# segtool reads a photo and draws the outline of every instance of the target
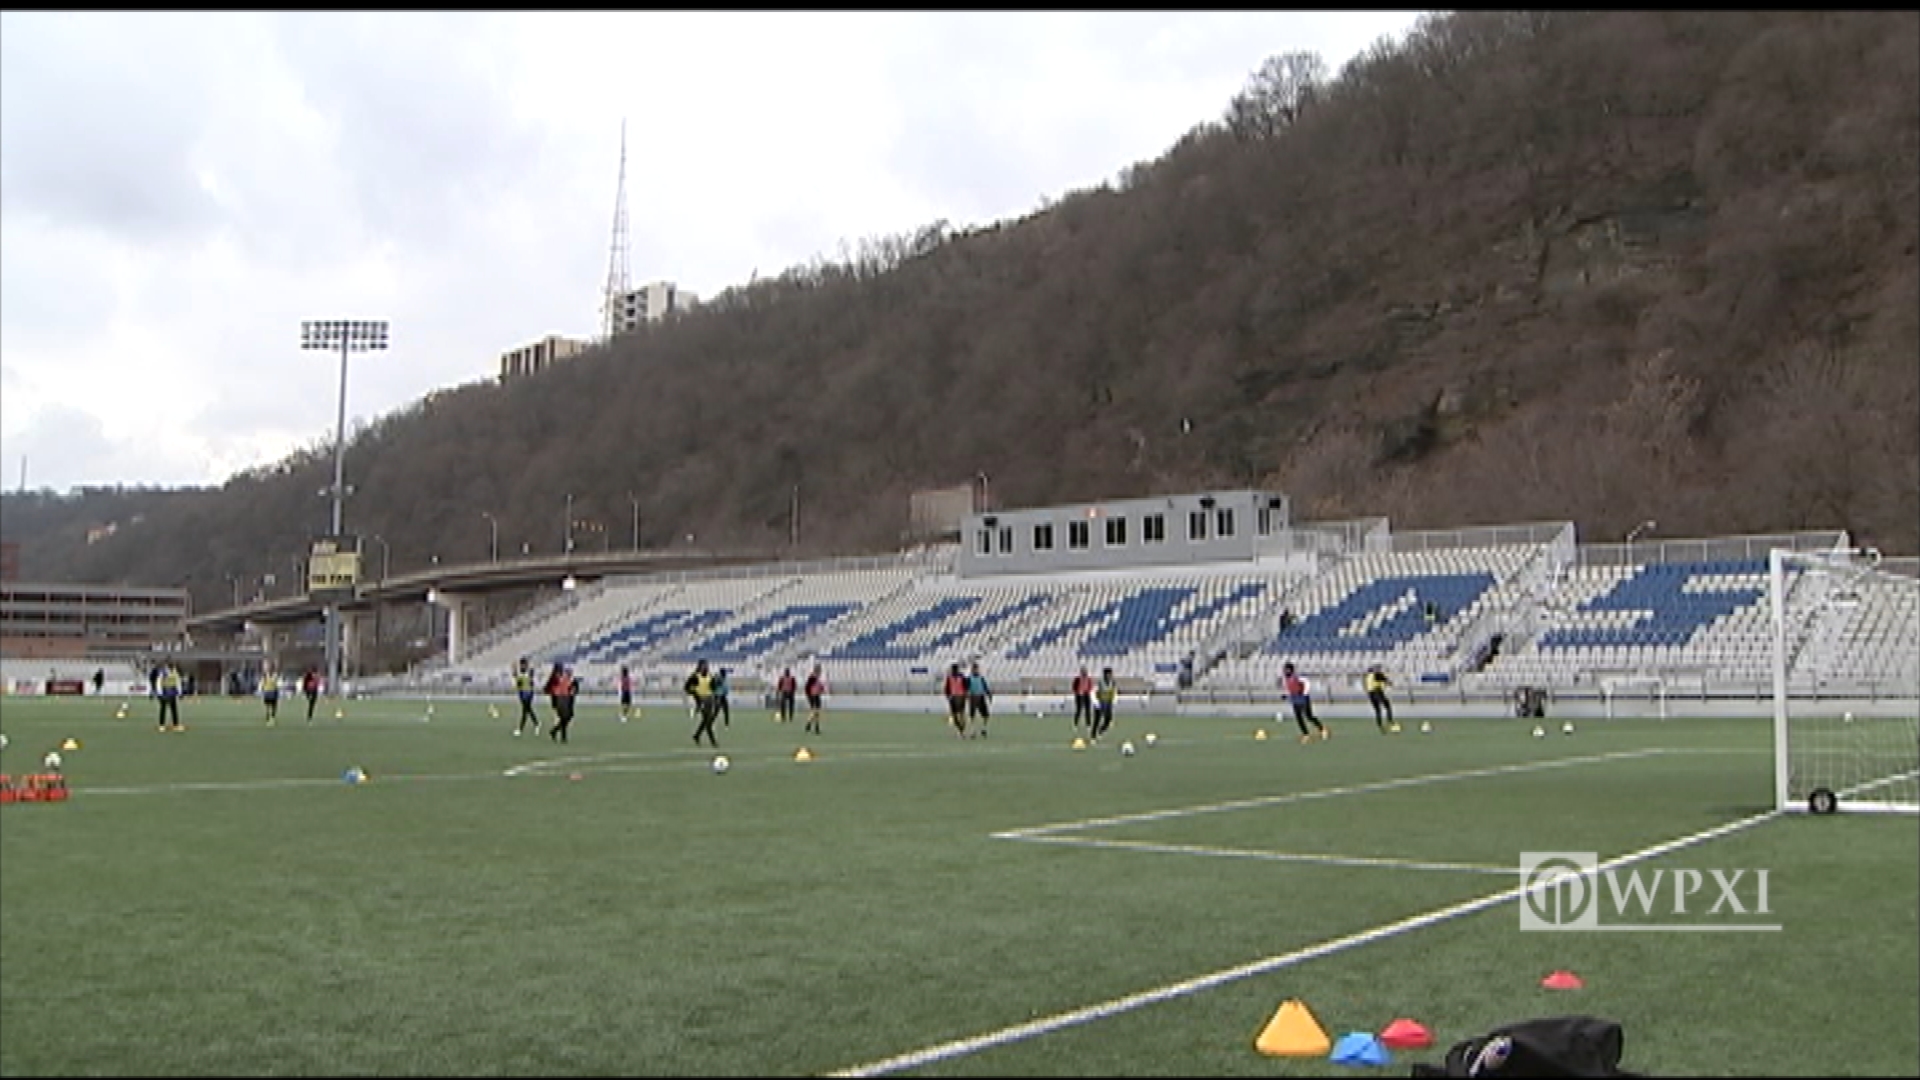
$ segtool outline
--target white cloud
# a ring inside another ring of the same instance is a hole
[[[0,450],[10,475],[27,457],[30,486],[218,483],[234,472],[332,438],[338,361],[297,349],[301,319],[384,316],[394,323],[393,352],[354,359],[349,378],[349,421],[385,414],[435,388],[487,378],[500,351],[552,332],[591,335],[608,258],[619,123],[629,123],[628,193],[635,283],[670,278],[706,296],[866,237],[907,231],[941,218],[962,226],[1013,217],[1160,154],[1195,124],[1215,117],[1262,59],[1278,51],[1319,50],[1333,70],[1383,35],[1404,33],[1417,13],[625,13],[525,14],[0,14]]]

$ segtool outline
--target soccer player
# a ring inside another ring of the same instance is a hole
[[[268,726],[274,726],[277,718],[277,708],[280,696],[280,680],[277,672],[270,667],[264,670],[261,680],[260,689],[265,710],[265,721]]]
[[[627,723],[634,713],[632,701],[632,679],[628,666],[622,665],[619,670],[618,677],[618,685],[620,705],[620,719],[622,723]]]
[[[312,721],[320,688],[320,680],[318,672],[310,667],[303,675],[301,683],[301,690],[307,701],[306,720],[310,725]]]
[[[1096,742],[1112,725],[1115,704],[1117,700],[1118,691],[1117,680],[1111,667],[1104,667],[1096,693],[1096,701],[1090,724],[1090,738]]]
[[[987,733],[987,726],[990,714],[991,689],[976,660],[972,665],[967,682],[967,689],[970,718],[978,720],[977,737],[985,737]]]
[[[724,667],[719,669],[713,684],[716,713],[720,717],[722,726],[730,726],[730,669]]]
[[[520,703],[520,714],[514,733],[516,737],[520,736],[529,723],[537,736],[540,732],[541,726],[533,705],[535,694],[533,677],[527,658],[523,657],[519,661],[513,677],[515,689]]]
[[[178,669],[170,661],[162,667],[157,683],[159,702],[159,731],[185,731],[179,712],[179,701],[182,692],[183,678]]]
[[[784,668],[776,683],[776,722],[790,723],[795,715],[795,706],[798,682],[790,667]]]
[[[1309,742],[1316,734],[1308,728],[1310,722],[1317,731],[1318,737],[1323,741],[1330,737],[1330,732],[1314,715],[1311,698],[1311,685],[1306,678],[1297,673],[1295,666],[1292,662],[1285,662],[1283,666],[1280,682],[1285,690],[1301,733],[1301,743]]]
[[[1363,679],[1363,684],[1373,709],[1377,728],[1383,733],[1397,733],[1401,729],[1394,719],[1392,706],[1386,691],[1391,682],[1377,663],[1369,668]]]
[[[717,714],[713,689],[714,678],[705,659],[697,661],[696,666],[683,685],[683,689],[691,700],[698,722],[693,734],[693,740],[698,746],[704,733],[710,745],[717,748],[717,738],[712,727]]]
[[[549,737],[555,741],[564,743],[568,741],[568,729],[574,718],[578,687],[577,681],[570,667],[556,661],[544,687],[556,716],[555,724],[549,729]]]
[[[966,738],[966,713],[968,701],[968,680],[958,663],[950,664],[949,671],[943,680],[943,693],[947,702],[949,722],[959,737]]]
[[[1074,709],[1072,725],[1076,731],[1084,719],[1091,731],[1093,715],[1092,697],[1095,683],[1083,665],[1072,681],[1072,692],[1074,700]]]
[[[821,734],[821,718],[823,707],[823,699],[827,689],[820,665],[815,664],[804,685],[804,692],[809,706],[810,714],[804,729],[816,734]]]

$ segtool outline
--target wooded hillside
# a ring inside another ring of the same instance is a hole
[[[1469,13],[1430,19],[1405,41],[1378,46],[1329,79],[1281,42],[1244,93],[1162,156],[1018,221],[959,234],[934,224],[722,294],[707,308],[526,380],[449,389],[379,421],[348,444],[349,525],[387,541],[395,570],[485,558],[495,515],[503,553],[559,550],[568,492],[587,547],[629,547],[636,499],[646,545],[784,546],[796,484],[804,552],[884,550],[900,543],[910,491],[987,478],[1003,507],[1242,485],[1289,491],[1302,519],[1385,514],[1400,528],[1572,519],[1587,539],[1616,538],[1647,517],[1675,537],[1839,526],[1893,554],[1920,551],[1920,13]],[[193,585],[200,606],[225,606],[229,579],[291,562],[325,523],[331,452],[321,448],[206,491],[7,495],[3,523],[28,579]],[[89,546],[85,530],[109,522],[121,528]]]

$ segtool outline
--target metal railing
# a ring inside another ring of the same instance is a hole
[[[1846,548],[1849,535],[1844,531],[1825,530],[1794,533],[1691,539],[1649,540],[1632,543],[1584,544],[1579,547],[1575,565],[1597,567],[1706,562],[1725,560],[1755,560],[1764,562],[1775,547],[1796,551],[1819,551]]]

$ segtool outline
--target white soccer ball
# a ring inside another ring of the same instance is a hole
[[[1136,751],[1132,741],[1123,741],[1120,747],[1120,753],[1124,756],[1133,756]]]
[[[1851,711],[1844,712],[1843,722],[1847,723],[1851,723],[1854,721],[1854,717]]]
[[[62,765],[62,758],[58,751],[49,751],[43,759],[43,764],[47,769],[54,770],[60,769]]]
[[[1151,732],[1144,735],[1144,741],[1147,746],[1152,747],[1157,743],[1157,735]]]
[[[730,760],[724,755],[718,755],[713,758],[711,765],[712,771],[716,774],[725,774],[730,768]]]

